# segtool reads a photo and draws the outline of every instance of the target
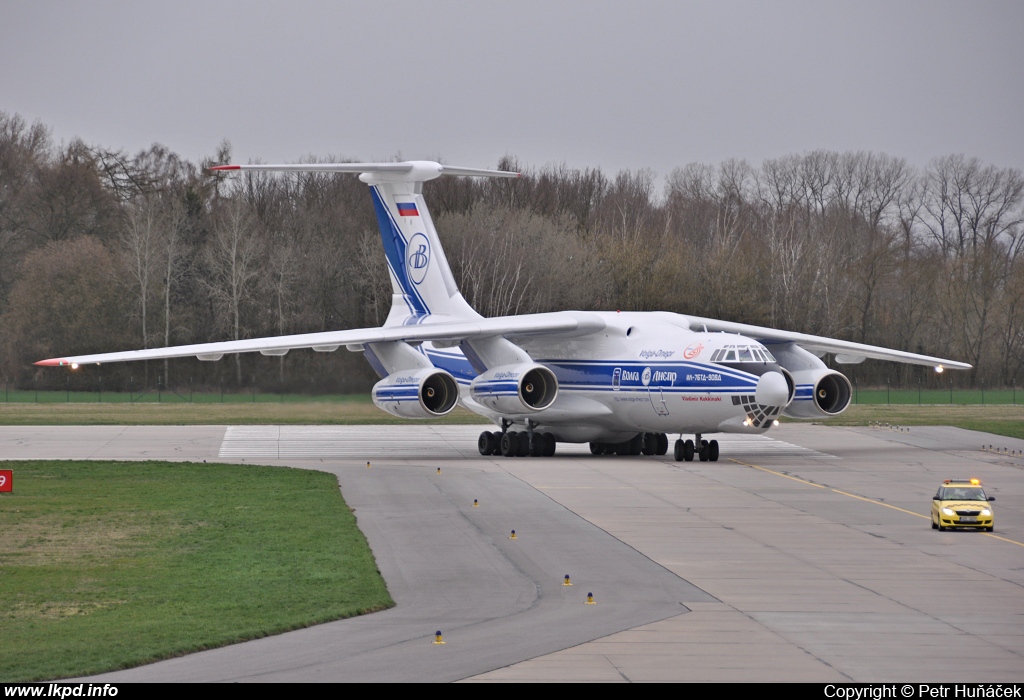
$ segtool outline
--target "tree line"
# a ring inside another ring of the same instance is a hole
[[[506,157],[497,166],[525,174],[517,180],[443,178],[426,183],[423,189],[460,289],[473,306],[486,316],[561,310],[665,310],[801,331],[968,361],[974,370],[944,376],[960,385],[1011,385],[1024,375],[1024,179],[1018,169],[1002,169],[962,155],[940,156],[924,169],[883,153],[813,151],[752,165],[742,160],[686,165],[671,171],[662,190],[650,169],[607,174],[598,168],[531,167]],[[195,164],[157,144],[134,155],[74,141],[55,145],[46,127],[0,111],[0,373],[13,387],[63,385],[63,373],[30,364],[45,357],[379,325],[387,315],[392,293],[368,188],[353,177],[324,174],[210,174],[206,167],[231,161],[229,144]],[[234,356],[215,363],[180,360],[79,369],[111,389],[152,384],[245,387],[293,391],[360,391],[375,380],[362,358],[342,350],[335,353],[293,352],[284,357]],[[871,361],[838,367],[861,384],[937,382],[922,369]],[[343,160],[327,153],[319,162]]]

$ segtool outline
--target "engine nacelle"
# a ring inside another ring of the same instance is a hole
[[[373,387],[372,394],[373,401],[378,408],[398,417],[409,418],[430,418],[442,416],[454,409],[459,397],[458,384],[452,375],[445,371],[431,368],[392,373],[380,381]]]
[[[808,369],[791,372],[796,388],[795,397],[784,411],[784,415],[796,418],[818,418],[834,416],[843,412],[851,403],[853,392],[851,382],[841,373],[825,368],[820,369]]]
[[[558,382],[553,372],[545,366],[538,364],[522,364],[520,365],[506,365],[492,368],[474,379],[470,386],[470,396],[480,404],[497,412],[509,415],[520,415],[542,411],[552,405],[558,395]]]

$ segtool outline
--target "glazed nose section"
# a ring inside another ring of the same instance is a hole
[[[779,372],[773,370],[762,375],[759,380],[756,389],[755,397],[758,404],[769,406],[785,406],[789,397],[789,390],[785,377]]]

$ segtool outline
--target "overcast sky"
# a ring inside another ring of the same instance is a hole
[[[303,1],[277,2],[64,2],[0,0],[0,109],[49,125],[58,141],[80,136],[86,143],[133,152],[159,141],[192,161],[213,154],[222,138],[231,141],[235,161],[293,162],[309,154],[370,160],[394,157],[442,159],[451,164],[487,168],[507,153],[534,167],[556,163],[607,170],[649,167],[661,175],[689,162],[743,158],[756,165],[769,158],[819,149],[884,151],[921,167],[937,156],[960,152],[1001,167],[1024,168],[1024,2],[869,1],[845,2],[543,2]]]

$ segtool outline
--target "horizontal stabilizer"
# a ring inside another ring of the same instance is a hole
[[[330,172],[360,174],[363,181],[368,183],[387,182],[421,182],[435,179],[443,175],[506,178],[517,178],[521,175],[516,172],[450,166],[431,161],[406,161],[394,163],[327,163],[220,165],[207,168],[212,172],[237,171],[300,172]]]

